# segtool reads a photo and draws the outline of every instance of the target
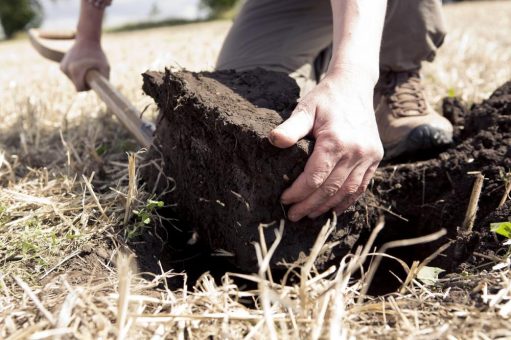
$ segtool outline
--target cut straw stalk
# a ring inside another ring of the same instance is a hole
[[[132,265],[132,256],[120,253],[117,261],[119,281],[118,286],[119,296],[118,294],[117,317],[117,339],[125,339],[128,334],[129,328],[128,321],[130,293],[130,287],[133,274]]]
[[[260,280],[258,284],[259,293],[261,298],[261,302],[263,309],[264,321],[267,327],[269,339],[279,339],[275,325],[275,321],[273,317],[274,313],[271,295],[271,289],[269,286],[272,282],[267,282],[266,277],[271,278],[271,273],[270,262],[273,255],[281,241],[284,230],[284,221],[281,219],[279,230],[275,230],[275,239],[269,250],[267,247],[263,231],[264,225],[259,225],[259,232],[261,237],[260,244],[256,242],[255,246],[256,254],[260,268],[258,275]]]
[[[128,180],[129,178],[128,190],[126,200],[124,220],[124,224],[126,224],[131,216],[131,209],[134,199],[137,195],[137,189],[136,182],[137,184],[136,173],[136,155],[130,152],[128,159]]]
[[[24,291],[33,302],[34,304],[50,323],[53,327],[54,326],[56,325],[56,321],[54,316],[45,307],[41,301],[27,283],[26,283],[20,278],[15,276],[14,279],[16,282]]]
[[[502,208],[506,202],[509,197],[509,195],[511,192],[511,172],[509,173],[507,173],[505,183],[505,191],[498,206],[498,209]]]
[[[468,175],[476,175],[475,181],[473,187],[469,203],[463,224],[463,229],[466,233],[470,234],[473,228],[478,208],[478,204],[480,197],[484,180],[484,176],[479,172],[473,172]]]
[[[366,275],[363,285],[360,291],[360,295],[359,302],[362,302],[366,296],[369,288],[372,282],[378,268],[381,262],[387,251],[394,248],[403,247],[427,243],[435,241],[447,234],[447,232],[444,228],[434,233],[419,237],[415,238],[399,240],[391,241],[386,243],[382,246],[379,249],[375,254],[376,256],[374,260],[371,264]]]

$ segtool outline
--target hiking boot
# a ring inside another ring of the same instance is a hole
[[[382,73],[376,86],[374,99],[375,111],[380,137],[385,150],[384,159],[388,160],[399,156],[433,149],[448,145],[452,142],[453,127],[449,121],[434,110],[426,100],[418,71],[407,71],[405,72],[388,72]]]

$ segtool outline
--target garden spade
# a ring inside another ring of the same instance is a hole
[[[86,73],[85,80],[89,86],[116,116],[124,126],[143,147],[147,147],[152,144],[154,129],[154,125],[141,119],[141,113],[129,102],[127,98],[117,91],[108,80],[98,70],[92,69]],[[28,34],[32,45],[37,50],[39,54],[48,59],[56,62],[60,62],[74,42],[75,36],[75,32],[53,32],[31,29]]]

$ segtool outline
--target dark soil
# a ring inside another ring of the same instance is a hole
[[[295,106],[299,91],[295,83],[283,73],[278,73],[258,70],[244,73],[222,72],[197,74],[185,72],[174,74],[149,73],[145,75],[144,90],[156,100],[160,107],[162,115],[158,123],[155,145],[148,154],[148,160],[162,159],[161,165],[164,173],[173,178],[176,184],[174,191],[167,196],[167,202],[177,202],[176,212],[180,219],[197,231],[201,241],[214,251],[224,250],[233,254],[231,261],[240,268],[250,271],[257,271],[258,266],[253,243],[260,240],[258,226],[262,223],[270,226],[263,229],[266,241],[269,245],[276,239],[274,231],[285,217],[285,209],[279,202],[280,194],[301,172],[313,147],[312,141],[304,140],[294,147],[284,150],[273,147],[267,139],[269,132],[286,118]],[[281,261],[294,262],[311,248],[319,231],[331,215],[314,220],[305,220],[298,223],[286,222],[283,239],[274,257],[274,263]],[[343,215],[339,224],[347,227],[338,228],[332,238],[339,244],[321,257],[320,263],[326,263],[330,259],[347,253],[355,243],[361,231],[367,224],[366,215],[353,210]],[[159,193],[168,185],[164,180],[156,181],[159,169],[147,166],[144,177],[150,189],[156,186]]]
[[[314,143],[305,139],[290,149],[282,150],[273,147],[266,138],[270,130],[285,119],[296,104],[298,89],[295,83],[284,74],[259,70],[240,73],[226,71],[210,73],[145,73],[144,89],[159,105],[161,113],[157,128],[155,145],[148,153],[147,158],[151,163],[143,168],[143,176],[149,190],[161,192],[168,188],[169,184],[154,165],[158,161],[164,174],[174,179],[175,189],[164,197],[168,203],[176,203],[176,207],[169,213],[179,217],[183,232],[169,238],[171,246],[166,248],[147,246],[146,263],[159,259],[171,266],[189,261],[194,267],[209,263],[204,257],[221,249],[231,253],[230,263],[243,271],[256,271],[258,267],[253,242],[259,241],[258,229],[259,223],[272,224],[264,232],[269,245],[275,237],[273,231],[285,216],[285,208],[279,204],[279,195],[301,172]],[[462,263],[474,261],[472,254],[477,247],[479,252],[490,252],[499,245],[496,239],[489,231],[489,223],[510,220],[510,203],[496,209],[505,191],[506,174],[511,168],[511,81],[501,87],[487,100],[467,110],[459,101],[449,99],[444,102],[443,111],[455,126],[455,144],[437,155],[416,155],[420,161],[408,159],[406,163],[381,165],[368,193],[351,209],[339,217],[336,229],[330,240],[337,244],[318,259],[318,267],[325,267],[350,251],[355,244],[364,242],[379,215],[385,215],[386,226],[378,242],[422,236],[443,228],[447,229],[447,237],[432,243],[393,252],[408,261],[424,259],[446,242],[452,241],[451,247],[433,263],[451,272]],[[329,215],[314,221],[307,219],[299,223],[286,222],[283,240],[274,257],[274,268],[280,261],[293,262],[308,252]],[[481,171],[485,178],[474,230],[469,235],[461,228],[466,212],[474,180],[468,172]],[[195,232],[199,242],[193,247],[186,245]]]

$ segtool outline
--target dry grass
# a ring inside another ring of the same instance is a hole
[[[227,274],[220,285],[205,274],[193,289],[169,290],[165,283],[182,274],[158,273],[148,279],[137,273],[122,244],[117,244],[127,230],[136,232],[140,225],[132,211],[146,207],[149,196],[143,189],[134,187],[136,149],[132,141],[91,93],[76,95],[56,66],[39,58],[24,40],[0,44],[0,239],[0,338],[179,338],[324,338],[332,337],[389,338],[490,338],[511,336],[508,319],[511,315],[511,273],[500,269],[457,275],[444,279],[434,286],[426,286],[415,278],[417,265],[410,268],[410,276],[399,293],[377,298],[361,297],[370,275],[354,280],[351,275],[368,256],[369,248],[348,257],[325,273],[317,273],[308,263],[301,268],[302,281],[294,286],[282,286],[273,282],[265,267],[273,247],[259,245],[261,272],[249,278],[257,283],[258,289],[251,291],[239,289],[232,279],[237,274]],[[425,73],[431,97],[435,102],[452,91],[469,101],[480,101],[497,86],[511,78],[511,37],[508,33],[511,17],[511,3],[503,2],[462,4],[445,8],[451,32],[435,64],[426,66]],[[140,72],[169,65],[177,65],[194,70],[211,68],[229,24],[225,21],[203,24],[108,35],[105,44],[113,65],[113,82],[141,109],[152,103],[141,94]],[[104,242],[116,243],[114,254],[99,251]],[[312,262],[325,244],[321,237],[308,260]],[[241,303],[248,300],[256,301],[254,308]],[[156,109],[152,105],[147,114],[154,115]],[[159,216],[151,217],[157,226]],[[322,238],[330,231],[327,224]]]
[[[487,2],[468,2],[447,6],[445,11],[448,33],[445,43],[440,50],[434,63],[425,65],[424,74],[431,100],[436,104],[443,97],[453,94],[462,98],[469,103],[481,101],[489,96],[496,87],[511,79],[511,69],[508,65],[511,59],[511,51],[508,47],[511,43],[511,37],[507,32],[511,24],[511,4],[506,1],[489,1]]]

